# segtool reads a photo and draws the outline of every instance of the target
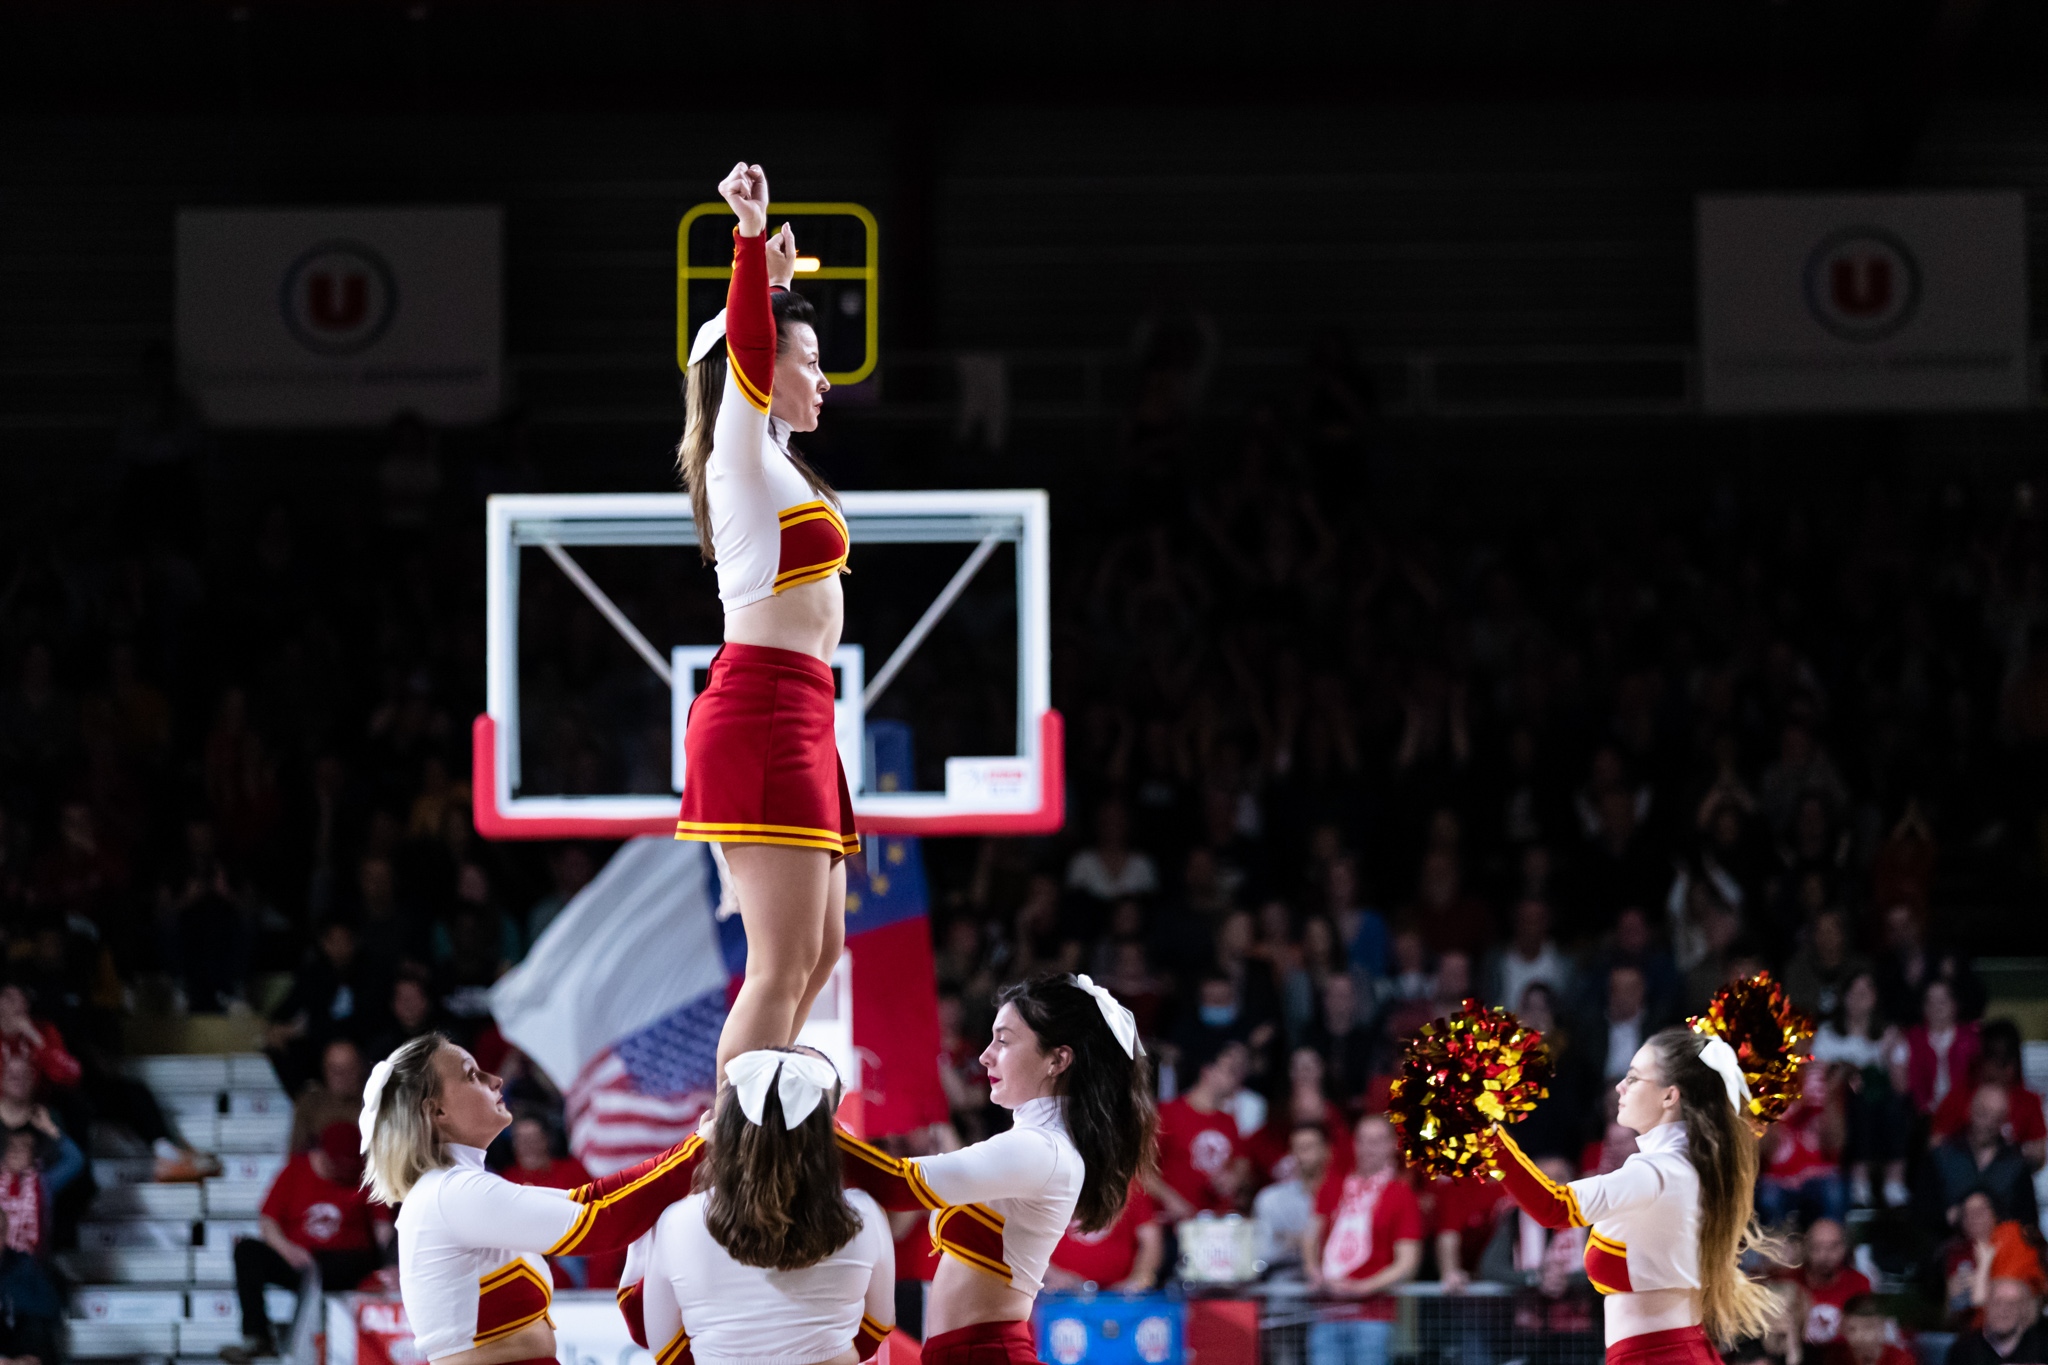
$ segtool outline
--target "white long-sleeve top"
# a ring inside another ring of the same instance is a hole
[[[694,1138],[654,1158],[571,1191],[514,1184],[485,1169],[483,1149],[448,1144],[449,1164],[422,1174],[404,1200],[397,1218],[402,1296],[420,1353],[430,1360],[503,1339],[537,1321],[547,1322],[553,1282],[543,1256],[622,1247],[650,1227],[669,1203],[686,1195],[703,1144]]]
[[[764,257],[765,238],[735,236],[734,270],[728,293],[726,333],[728,368],[704,475],[720,599],[727,612],[799,585],[832,577],[845,565],[849,548],[847,527],[836,505],[820,496],[791,460],[788,423],[770,416],[777,339]]]
[[[402,1204],[396,1221],[402,1298],[419,1350],[430,1360],[496,1341],[548,1316],[553,1281],[543,1255],[566,1240],[587,1211],[564,1190],[517,1185],[485,1169],[483,1149],[451,1144],[447,1149],[454,1164],[424,1173]]]
[[[1507,1191],[1523,1209],[1549,1228],[1590,1227],[1584,1258],[1589,1280],[1603,1293],[1700,1288],[1699,1242],[1701,1203],[1699,1179],[1688,1155],[1688,1134],[1682,1122],[1655,1126],[1637,1138],[1638,1149],[1614,1172],[1589,1176],[1559,1186],[1545,1177],[1504,1133],[1497,1130],[1496,1168]]]
[[[931,1216],[933,1237],[946,1253],[981,1271],[999,1276],[1025,1294],[1038,1294],[1051,1254],[1072,1220],[1084,1180],[1084,1165],[1064,1126],[1057,1097],[1042,1097],[1015,1108],[1012,1129],[952,1153],[906,1159],[910,1182],[925,1203],[936,1206]]]
[[[869,1195],[857,1189],[845,1192],[862,1225],[850,1241],[817,1264],[794,1271],[742,1266],[710,1234],[704,1218],[709,1194],[694,1194],[669,1208],[660,1218],[647,1245],[644,1305],[647,1339],[659,1365],[669,1365],[686,1347],[698,1365],[816,1365],[846,1351],[866,1318],[882,1329],[894,1321],[894,1248],[886,1215]]]

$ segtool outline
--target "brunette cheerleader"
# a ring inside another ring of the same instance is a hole
[[[744,1052],[727,1065],[728,1086],[718,1100],[708,1171],[711,1186],[667,1210],[657,1223],[647,1255],[642,1307],[646,1339],[654,1344],[657,1365],[838,1365],[854,1365],[873,1356],[894,1323],[894,1247],[886,1216],[867,1193],[843,1188],[832,1117],[840,1097],[840,1080],[830,1061],[807,1048]]]
[[[1558,1185],[1540,1172],[1502,1128],[1493,1129],[1495,1168],[1515,1202],[1546,1228],[1590,1227],[1584,1262],[1593,1285],[1604,1295],[1608,1365],[1720,1365],[1714,1344],[1762,1334],[1774,1306],[1768,1291],[1739,1268],[1742,1253],[1760,1240],[1751,1218],[1758,1163],[1756,1141],[1748,1123],[1751,1090],[1732,1047],[1720,1038],[1673,1027],[1653,1035],[1637,1052],[1618,1087],[1618,1123],[1638,1133],[1638,1150],[1613,1172]]]
[[[703,1144],[694,1137],[659,1157],[571,1191],[516,1185],[485,1169],[484,1150],[511,1122],[499,1078],[482,1071],[469,1053],[436,1033],[405,1043],[374,1068],[366,1086],[360,1127],[366,1162],[365,1183],[379,1202],[401,1206],[396,1222],[402,1299],[421,1355],[435,1365],[553,1365],[557,1349],[549,1312],[552,1280],[544,1257],[621,1249],[650,1229],[667,1205],[686,1197]]]
[[[844,942],[845,857],[859,849],[850,796],[835,742],[832,656],[841,636],[844,607],[838,579],[848,556],[848,532],[834,493],[789,445],[791,432],[815,431],[826,392],[810,305],[786,288],[795,268],[795,245],[789,227],[765,236],[768,186],[761,167],[740,162],[718,188],[739,219],[727,309],[697,332],[686,380],[686,429],[676,458],[691,499],[701,556],[716,566],[726,637],[687,721],[685,783],[675,837],[712,843],[729,874],[748,941],[744,982],[728,1014],[718,1049],[719,1069],[741,1051],[791,1044],[836,963]]]
[[[945,1255],[932,1286],[922,1358],[931,1365],[987,1365],[995,1358],[1021,1365],[1037,1360],[1028,1320],[1053,1250],[1073,1220],[1090,1232],[1115,1223],[1133,1179],[1151,1172],[1156,1118],[1134,1018],[1110,993],[1084,976],[1049,975],[1009,987],[1000,994],[991,1043],[979,1059],[989,1075],[991,1100],[1013,1112],[1012,1129],[962,1150],[928,1157],[894,1158],[842,1136],[847,1181],[873,1193],[886,1209],[931,1209],[933,1237]]]

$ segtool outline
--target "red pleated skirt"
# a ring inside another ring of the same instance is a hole
[[[1722,1365],[1721,1359],[1699,1325],[1631,1336],[1606,1347],[1606,1365]]]
[[[921,1348],[922,1365],[1037,1365],[1036,1343],[1029,1322],[1009,1321],[980,1323],[927,1338]]]
[[[806,654],[769,647],[726,643],[713,659],[706,688],[692,702],[685,734],[685,783],[675,838],[720,843],[757,843],[821,849],[838,859],[859,851],[852,801],[839,756],[834,725],[834,679],[829,665]]]

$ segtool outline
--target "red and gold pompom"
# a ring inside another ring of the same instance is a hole
[[[1750,1091],[1749,1118],[1759,1128],[1777,1120],[1801,1098],[1800,1069],[1809,1058],[1804,1045],[1814,1034],[1814,1022],[1795,1007],[1785,989],[1765,972],[1729,985],[1714,996],[1705,1014],[1687,1020],[1693,1031],[1718,1036],[1733,1048]]]
[[[1392,1083],[1388,1116],[1395,1129],[1405,1164],[1433,1176],[1452,1176],[1488,1169],[1488,1132],[1494,1124],[1522,1120],[1546,1094],[1552,1062],[1540,1034],[1523,1026],[1510,1012],[1467,998],[1457,1014],[1425,1024],[1404,1042],[1401,1072]]]

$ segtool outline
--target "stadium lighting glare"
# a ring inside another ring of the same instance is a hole
[[[794,272],[800,274],[808,274],[817,272],[821,267],[822,263],[820,258],[812,256],[799,256],[794,263]]]

